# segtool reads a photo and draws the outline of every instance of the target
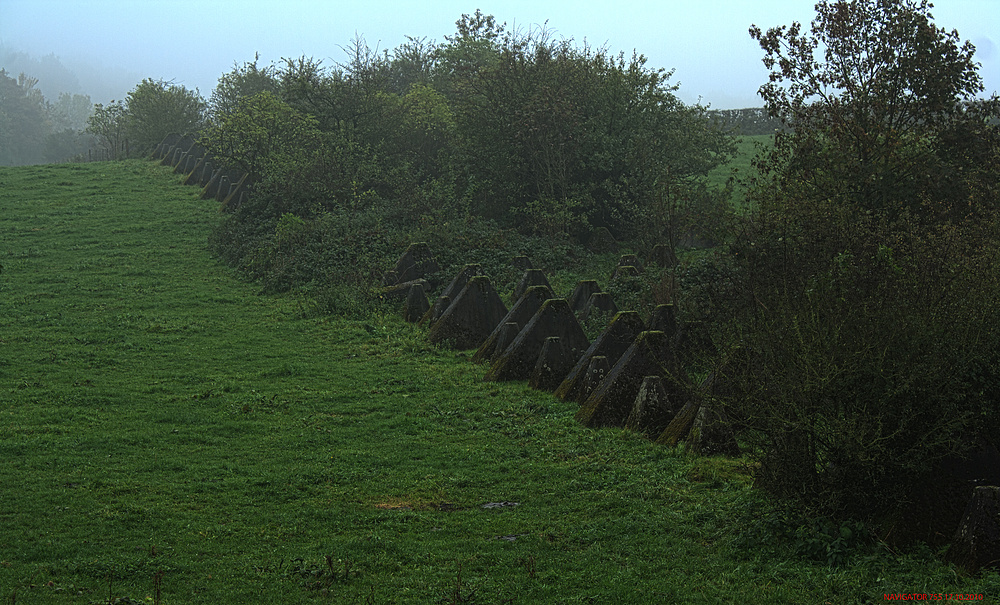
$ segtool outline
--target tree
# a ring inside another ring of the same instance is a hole
[[[490,18],[478,13],[458,21],[458,32],[440,50],[436,79],[445,81],[445,90],[454,105],[462,147],[460,151],[469,179],[473,208],[484,215],[528,225],[559,224],[610,228],[617,236],[634,237],[663,190],[700,177],[731,154],[730,139],[711,126],[703,108],[685,106],[676,96],[668,70],[647,68],[645,56],[610,55],[606,49],[575,45],[571,39],[555,40],[543,27],[526,33],[508,32]]]
[[[236,111],[242,99],[264,92],[278,94],[280,86],[276,76],[277,68],[273,65],[258,67],[259,55],[255,55],[253,62],[246,62],[242,65],[235,65],[233,70],[220,77],[209,101],[209,107],[212,120],[218,123],[226,116]]]
[[[49,104],[49,115],[55,131],[68,130],[81,131],[86,128],[87,120],[95,109],[88,95],[61,93],[55,103]]]
[[[196,90],[192,91],[182,86],[161,80],[145,79],[129,92],[125,100],[126,128],[131,152],[140,155],[147,155],[169,133],[194,134],[205,126],[207,105]]]
[[[928,3],[909,0],[823,0],[816,5],[816,16],[808,33],[798,24],[749,33],[759,41],[772,76],[760,90],[770,114],[784,121],[773,151],[757,160],[762,173],[748,197],[756,205],[721,265],[729,269],[715,283],[726,288],[727,315],[716,325],[723,354],[718,370],[728,378],[724,397],[760,460],[758,485],[809,510],[834,517],[852,516],[878,520],[886,527],[914,525],[911,506],[946,457],[966,455],[999,429],[1000,365],[998,251],[1000,142],[997,99],[976,100],[981,87],[971,45],[933,25]]]
[[[389,90],[397,94],[405,94],[414,84],[429,85],[431,78],[436,66],[435,54],[437,45],[422,38],[407,36],[407,41],[396,48],[388,65],[389,77]]]
[[[16,78],[11,77],[5,70],[0,69],[0,164],[9,165],[20,165],[44,162],[44,140],[51,127],[48,121],[45,99],[37,88],[38,80],[22,73]]]
[[[86,132],[95,136],[103,151],[104,159],[109,160],[125,159],[129,154],[128,129],[128,116],[125,104],[119,101],[112,100],[108,105],[96,104],[92,115],[88,118]]]
[[[206,129],[200,141],[214,157],[219,158],[242,171],[261,177],[273,170],[273,165],[283,163],[280,159],[294,156],[297,150],[313,149],[320,144],[316,120],[301,114],[279,99],[272,92],[264,91],[240,99],[227,113],[221,114],[219,122]]]
[[[967,161],[967,150],[992,146],[984,137],[996,136],[988,121],[998,110],[997,97],[983,102],[975,98],[984,88],[973,57],[975,49],[970,42],[961,43],[957,32],[935,27],[927,0],[823,1],[816,5],[817,14],[808,33],[797,23],[763,32],[755,26],[749,31],[765,52],[764,64],[771,70],[770,81],[759,89],[770,115],[781,119],[790,130],[778,133],[766,174],[780,176],[771,184],[805,199],[835,198],[897,217],[904,209],[933,219],[962,217],[975,181],[997,192],[997,174]]]

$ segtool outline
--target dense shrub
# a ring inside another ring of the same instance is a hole
[[[944,459],[967,454],[996,433],[1000,419],[996,404],[1000,389],[1000,332],[996,328],[1000,304],[996,250],[955,244],[969,235],[951,227],[914,237],[898,225],[890,231],[878,222],[843,217],[834,221],[815,221],[807,231],[797,224],[794,232],[766,222],[740,239],[727,278],[736,282],[734,321],[716,325],[729,348],[724,363],[728,377],[729,403],[744,428],[743,436],[761,459],[759,483],[774,494],[836,518],[901,513]],[[816,241],[825,242],[832,254],[816,249]]]
[[[963,456],[996,437],[1000,416],[1000,315],[997,170],[1000,166],[1000,134],[988,118],[997,116],[998,100],[978,101],[972,97],[981,89],[970,47],[932,24],[926,2],[870,0],[854,2],[820,2],[809,34],[799,26],[752,32],[766,53],[765,63],[775,71],[762,91],[771,115],[782,119],[787,129],[758,164],[762,175],[749,195],[757,207],[747,216],[727,258],[715,264],[717,287],[696,278],[704,311],[726,318],[714,325],[722,356],[717,362],[723,399],[742,428],[741,437],[759,461],[758,484],[775,496],[832,519],[853,517],[906,526],[944,460]]]

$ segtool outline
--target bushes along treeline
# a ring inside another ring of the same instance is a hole
[[[347,61],[329,67],[305,57],[270,66],[246,63],[223,76],[211,99],[212,122],[202,141],[211,152],[256,176],[254,199],[233,211],[216,242],[220,250],[258,268],[280,256],[299,255],[320,240],[336,240],[366,221],[371,234],[417,228],[445,230],[453,242],[492,229],[513,229],[522,237],[536,236],[563,242],[583,242],[592,230],[604,227],[617,237],[650,242],[668,240],[687,209],[698,203],[718,203],[703,186],[704,176],[733,153],[732,140],[710,122],[704,108],[680,103],[666,71],[647,68],[643,56],[612,56],[605,50],[554,39],[543,29],[525,33],[511,31],[478,11],[457,21],[457,31],[439,45],[412,38],[391,52],[375,53],[359,38],[349,47]],[[276,229],[285,214],[297,216],[296,239]],[[341,268],[363,268],[359,262]]]

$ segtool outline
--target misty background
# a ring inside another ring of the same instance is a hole
[[[813,17],[813,0],[780,0],[647,3],[629,0],[614,3],[546,2],[511,0],[470,3],[451,0],[431,3],[377,0],[361,3],[321,0],[256,1],[124,0],[5,0],[0,3],[0,65],[13,75],[32,68],[47,99],[61,92],[88,94],[96,104],[118,99],[143,78],[170,80],[209,97],[219,76],[259,53],[263,64],[301,56],[315,57],[329,64],[345,59],[342,49],[358,34],[374,49],[392,49],[405,42],[407,36],[439,41],[455,31],[455,21],[477,9],[516,29],[546,27],[558,37],[610,48],[613,53],[638,51],[649,58],[649,66],[675,70],[672,82],[680,84],[679,97],[689,104],[700,100],[718,110],[762,105],[755,92],[768,75],[761,63],[762,53],[746,32],[752,23],[764,28],[797,22],[808,23]],[[956,30],[975,45],[988,93],[1000,89],[1000,0],[939,0],[932,11],[938,26]]]
[[[765,28],[798,22],[809,23],[814,15],[812,0],[783,0],[649,3],[626,0],[615,3],[591,4],[558,0],[547,2],[508,0],[468,4],[451,0],[433,3],[372,0],[366,3],[314,0],[261,1],[121,0],[3,0],[0,4],[0,69],[5,70],[11,90],[22,73],[27,77],[15,85],[53,106],[46,110],[54,132],[83,128],[86,107],[122,99],[145,78],[180,85],[209,99],[221,75],[259,55],[259,65],[281,63],[284,58],[312,57],[329,67],[347,59],[344,49],[360,36],[374,51],[392,50],[412,37],[435,43],[454,33],[456,20],[479,9],[513,30],[534,31],[543,28],[553,36],[631,56],[634,51],[648,57],[647,67],[673,70],[670,82],[680,86],[676,93],[683,103],[709,105],[713,110],[762,106],[757,90],[767,79],[760,49],[746,32],[752,23]],[[956,30],[975,45],[987,96],[1000,89],[1000,0],[940,0],[932,10],[937,26]],[[63,155],[86,147],[68,134],[46,154],[37,150],[32,161],[60,161]],[[0,148],[0,164],[12,161]]]

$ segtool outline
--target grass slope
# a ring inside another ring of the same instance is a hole
[[[0,602],[7,603],[736,603],[869,603],[896,592],[997,594],[997,575],[968,579],[919,552],[894,557],[875,548],[857,548],[846,565],[833,567],[791,553],[842,549],[843,542],[782,536],[767,507],[749,490],[743,462],[695,459],[617,430],[586,431],[573,421],[574,407],[518,384],[486,384],[465,354],[429,347],[420,331],[388,313],[362,321],[304,318],[298,299],[258,297],[252,285],[239,282],[209,256],[205,242],[217,210],[165,168],[145,161],[0,169]]]

